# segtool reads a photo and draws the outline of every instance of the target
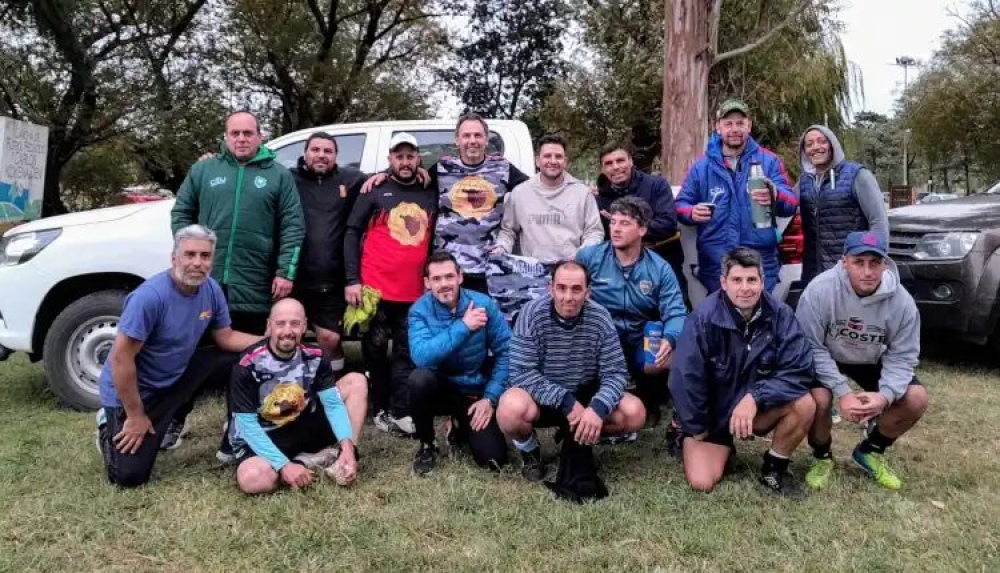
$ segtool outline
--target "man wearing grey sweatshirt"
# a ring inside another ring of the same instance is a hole
[[[586,185],[566,172],[567,158],[565,140],[558,135],[545,135],[538,141],[536,161],[539,173],[517,186],[506,199],[503,218],[493,254],[513,253],[515,243],[519,242],[519,254],[536,259],[545,264],[553,264],[563,260],[572,259],[580,248],[601,243],[605,238],[597,202]]]
[[[866,437],[853,451],[853,460],[880,486],[894,490],[902,488],[901,481],[884,459],[885,450],[916,424],[927,408],[928,394],[914,375],[920,352],[920,318],[913,299],[900,283],[898,269],[888,257],[886,238],[877,232],[851,232],[845,240],[842,260],[831,269],[820,274],[805,288],[797,308],[796,316],[812,346],[817,386],[812,392],[816,405],[816,415],[808,436],[816,461],[806,477],[806,484],[818,490],[828,485],[833,471],[831,406],[835,396],[842,417],[852,422],[869,425]],[[847,382],[850,377],[864,390],[855,393]]]

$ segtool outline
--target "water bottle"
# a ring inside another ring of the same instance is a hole
[[[768,228],[772,227],[772,205],[760,205],[752,197],[753,192],[759,190],[766,190],[770,192],[767,186],[765,176],[762,167],[758,161],[754,161],[751,165],[750,175],[748,181],[748,194],[750,195],[751,215],[752,222],[755,228]]]
[[[660,349],[663,336],[663,326],[661,322],[647,322],[644,328],[643,351],[645,366],[653,366],[655,363],[656,356]]]

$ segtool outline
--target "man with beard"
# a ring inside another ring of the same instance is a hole
[[[303,209],[306,225],[298,273],[291,296],[302,303],[317,338],[317,344],[331,361],[335,372],[343,369],[343,352],[340,345],[342,322],[346,303],[344,297],[344,237],[347,220],[365,177],[358,169],[337,166],[338,144],[333,136],[324,132],[312,133],[306,142],[304,154],[292,172]]]
[[[488,292],[486,280],[487,258],[496,241],[503,214],[506,195],[515,187],[528,180],[527,176],[501,155],[486,154],[486,149],[489,142],[489,130],[485,119],[473,112],[460,116],[456,125],[455,141],[459,157],[443,156],[429,170],[428,187],[439,195],[439,211],[435,233],[435,248],[447,250],[455,256],[463,272],[466,288],[480,292]],[[377,173],[365,183],[362,194],[383,183],[389,175]]]
[[[745,439],[774,432],[771,448],[765,453],[759,481],[769,491],[785,497],[802,498],[803,490],[789,471],[790,457],[806,435],[813,420],[816,406],[809,392],[812,378],[812,350],[791,309],[764,291],[761,256],[755,250],[740,247],[724,255],[721,268],[721,290],[707,297],[686,321],[672,362],[669,386],[683,434],[683,461],[686,479],[694,490],[709,492],[722,480],[728,460],[735,450],[734,438]]]
[[[512,190],[506,199],[501,227],[493,253],[513,253],[515,244],[519,245],[518,254],[536,259],[545,264],[553,264],[562,260],[571,259],[581,247],[599,244],[604,236],[597,205],[587,186],[566,172],[567,160],[565,140],[557,135],[544,135],[538,142],[535,162],[540,172]]]
[[[806,287],[797,309],[797,317],[812,345],[818,387],[811,390],[817,405],[817,412],[808,440],[816,459],[806,478],[807,485],[818,490],[827,486],[833,472],[831,407],[836,396],[841,417],[851,422],[868,425],[864,440],[854,448],[852,458],[878,485],[891,490],[901,489],[902,482],[885,460],[885,451],[919,421],[928,406],[928,394],[914,374],[920,355],[920,316],[912,297],[900,283],[898,268],[889,258],[885,235],[873,232],[853,232],[845,240],[842,261],[833,268],[820,274]],[[847,380],[852,378],[863,391],[854,393]]]
[[[302,208],[290,172],[275,160],[275,154],[262,144],[262,137],[256,117],[248,112],[236,112],[227,116],[225,138],[218,155],[199,161],[192,167],[177,194],[177,199],[172,211],[172,231],[196,223],[204,225],[218,234],[213,275],[223,289],[236,329],[263,335],[267,317],[272,301],[289,295],[293,287],[304,231]]]
[[[259,341],[260,337],[232,330],[226,302],[219,284],[210,277],[217,238],[213,232],[198,224],[178,229],[175,235],[170,269],[152,276],[129,294],[125,301],[114,345],[102,369],[99,385],[102,408],[97,412],[98,444],[109,482],[122,487],[134,487],[148,482],[162,441],[177,411],[189,403],[201,388],[217,378],[228,379],[238,352]],[[197,347],[207,330],[217,347]]]
[[[649,205],[643,200],[634,196],[626,196],[615,201],[609,206],[610,222],[610,240],[598,245],[581,249],[575,259],[587,268],[593,279],[592,299],[610,312],[618,334],[630,373],[636,384],[635,394],[641,399],[646,409],[648,420],[654,424],[660,419],[660,406],[666,401],[668,372],[672,352],[681,333],[686,313],[683,296],[671,267],[656,254],[642,245],[653,215]],[[658,349],[654,351],[652,364],[645,359],[644,334],[648,323],[654,323],[660,327],[662,334]]]
[[[792,217],[798,206],[798,199],[793,191],[782,161],[772,152],[760,146],[750,135],[752,124],[747,105],[740,100],[724,101],[718,110],[715,131],[708,142],[706,155],[697,161],[688,172],[676,202],[680,222],[697,227],[698,277],[710,294],[720,289],[720,266],[723,255],[741,245],[759,251],[763,264],[765,287],[770,293],[778,283],[781,263],[778,254],[778,235],[774,223],[774,217]],[[765,227],[755,227],[751,214],[751,201],[772,207],[772,221]],[[752,196],[747,191],[753,164],[759,164],[764,174],[766,189],[755,191]]]
[[[364,422],[367,405],[367,382],[362,374],[351,372],[335,383],[333,370],[320,349],[301,344],[307,325],[304,307],[294,299],[284,299],[274,304],[268,320],[269,337],[243,352],[233,374],[231,389],[233,414],[229,427],[230,438],[238,462],[236,477],[240,489],[247,494],[271,493],[282,483],[297,489],[311,485],[315,471],[324,471],[341,486],[354,483],[357,469],[356,445]]]
[[[441,412],[450,416],[452,429],[448,440],[454,444],[467,444],[478,466],[496,470],[507,464],[507,443],[495,420],[494,410],[506,386],[509,367],[508,351],[510,330],[497,304],[485,294],[462,288],[463,276],[454,257],[446,251],[436,251],[425,264],[424,282],[428,290],[412,307],[409,314],[409,338],[411,355],[417,368],[409,376],[407,386],[419,447],[412,467],[418,475],[427,475],[435,467],[438,453],[434,438],[433,417]]]
[[[408,312],[411,304],[424,293],[423,268],[430,249],[438,203],[436,192],[417,182],[416,173],[420,158],[417,141],[410,133],[401,132],[390,140],[390,179],[370,193],[361,195],[355,203],[348,221],[345,238],[346,302],[355,307],[362,306],[365,287],[378,293],[379,301],[377,311],[362,341],[363,356],[369,369],[372,388],[375,426],[384,431],[398,429],[410,435],[414,431],[412,420],[396,393],[397,388],[402,388],[414,367],[409,355],[407,329]],[[391,364],[388,355],[388,343],[391,338],[393,347]]]

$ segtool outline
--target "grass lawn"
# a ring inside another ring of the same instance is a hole
[[[759,489],[755,482],[763,441],[741,444],[739,470],[710,495],[696,494],[685,486],[681,466],[662,451],[662,427],[644,432],[639,444],[599,449],[598,454],[612,497],[583,507],[558,501],[542,486],[525,483],[514,469],[498,477],[478,470],[464,456],[445,457],[432,477],[416,478],[409,469],[416,443],[370,431],[364,436],[362,476],[358,485],[346,491],[325,480],[302,492],[287,491],[252,499],[238,493],[231,469],[221,468],[214,459],[223,413],[219,398],[209,398],[194,411],[191,434],[182,449],[161,455],[151,485],[123,492],[106,485],[93,441],[93,415],[62,410],[45,388],[41,368],[17,356],[0,366],[0,571],[146,571],[372,570],[527,571],[639,570],[682,571],[999,571],[1000,559],[1000,376],[988,367],[926,362],[918,373],[931,393],[931,408],[921,424],[890,451],[890,458],[906,483],[903,492],[882,491],[847,463],[860,431],[846,423],[838,426],[834,449],[839,466],[832,488],[800,503],[778,499]],[[793,470],[803,473],[808,458],[802,449]],[[556,454],[549,439],[542,442],[548,457]]]

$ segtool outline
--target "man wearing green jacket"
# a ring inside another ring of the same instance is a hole
[[[275,161],[275,154],[264,146],[256,117],[248,112],[237,112],[227,116],[225,139],[219,154],[196,163],[189,172],[178,193],[172,216],[172,230],[196,223],[212,229],[218,236],[213,277],[221,285],[227,300],[234,326],[245,332],[263,335],[269,310],[274,300],[288,296],[292,288],[305,228],[303,213],[291,174],[286,168]]]

